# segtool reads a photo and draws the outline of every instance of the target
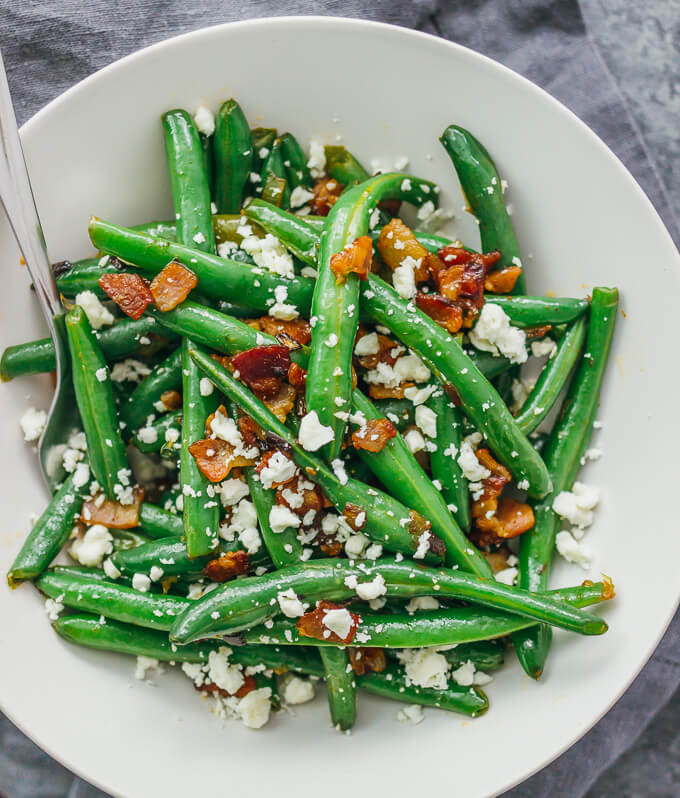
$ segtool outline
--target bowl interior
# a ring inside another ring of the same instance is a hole
[[[583,469],[582,480],[600,486],[603,499],[587,541],[596,552],[592,575],[602,570],[614,578],[619,596],[605,612],[612,628],[605,637],[587,639],[559,634],[540,685],[526,678],[512,657],[488,688],[491,710],[475,722],[431,710],[418,728],[395,722],[399,705],[360,696],[358,725],[351,735],[341,736],[329,727],[324,695],[291,717],[283,713],[258,735],[232,721],[223,726],[180,673],[161,676],[156,689],[135,680],[130,659],[68,647],[51,632],[38,594],[27,585],[14,592],[0,586],[1,627],[0,702],[11,718],[56,758],[110,792],[132,798],[215,790],[216,783],[240,796],[273,793],[344,796],[350,784],[407,792],[455,783],[459,795],[478,796],[496,793],[536,771],[580,736],[610,707],[648,658],[678,603],[675,558],[658,554],[677,551],[677,533],[668,507],[665,473],[671,470],[670,440],[678,440],[677,372],[667,367],[677,356],[671,330],[680,289],[677,251],[645,196],[607,148],[565,108],[516,74],[468,50],[424,35],[372,23],[311,18],[266,20],[205,29],[142,51],[96,74],[42,110],[23,130],[27,157],[52,259],[77,258],[91,252],[85,228],[91,213],[126,225],[171,215],[159,115],[170,107],[217,106],[230,95],[238,98],[251,122],[293,131],[304,144],[313,136],[344,143],[366,163],[376,156],[389,166],[407,154],[412,172],[442,183],[441,204],[457,213],[449,231],[475,246],[479,238],[474,220],[462,211],[463,200],[452,168],[436,138],[451,121],[472,129],[494,156],[505,179],[532,292],[585,296],[594,285],[619,285],[623,304],[599,415],[604,425],[595,438],[605,457]],[[17,422],[26,405],[48,407],[50,377],[15,380],[0,390],[0,433],[6,454],[0,467],[6,497],[0,534],[0,569],[5,572],[29,527],[29,517],[42,511],[46,498],[33,450],[22,441]],[[3,274],[9,275],[0,303],[0,339],[4,346],[45,334],[28,279],[4,218],[0,223]],[[590,574],[558,561],[553,584],[577,583]],[[396,751],[408,751],[407,763],[395,768]]]

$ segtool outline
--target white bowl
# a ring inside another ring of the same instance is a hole
[[[0,588],[0,695],[3,711],[41,746],[74,771],[112,793],[135,798],[197,794],[343,796],[360,784],[361,793],[408,795],[441,789],[471,798],[500,792],[542,767],[579,738],[609,709],[649,658],[678,603],[677,536],[671,480],[678,432],[675,325],[680,288],[679,255],[641,189],[607,147],[568,110],[529,82],[487,58],[443,40],[386,25],[328,18],[283,18],[217,26],[172,39],[123,59],[77,85],[38,113],[22,130],[26,153],[52,259],[82,257],[91,250],[85,228],[90,213],[124,224],[171,215],[159,114],[170,107],[214,106],[230,96],[238,97],[250,121],[333,142],[339,135],[360,158],[409,156],[413,172],[442,182],[442,204],[458,212],[451,229],[474,245],[478,236],[473,219],[460,211],[462,199],[453,168],[436,139],[451,121],[469,128],[491,151],[507,181],[531,292],[585,296],[594,285],[619,285],[624,299],[602,401],[604,428],[595,438],[605,457],[586,467],[583,479],[602,487],[603,501],[587,541],[596,550],[596,566],[614,577],[619,596],[604,610],[612,629],[600,639],[558,635],[541,683],[530,682],[512,658],[488,688],[491,709],[476,721],[428,709],[424,724],[413,728],[396,722],[397,704],[360,695],[357,727],[348,737],[331,730],[323,696],[291,717],[283,713],[257,734],[232,721],[222,726],[182,674],[165,674],[155,689],[135,680],[130,659],[71,647],[52,633],[36,590]],[[4,491],[0,570],[6,572],[28,528],[30,515],[42,511],[46,498],[32,449],[22,442],[17,421],[25,405],[47,406],[51,381],[47,377],[17,380],[0,388],[0,433],[5,453],[2,472]],[[4,220],[0,233],[5,281],[0,303],[3,346],[45,334],[27,278]],[[581,582],[584,571],[557,562],[554,585]]]

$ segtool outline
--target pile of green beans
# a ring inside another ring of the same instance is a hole
[[[125,227],[92,216],[88,231],[97,256],[55,266],[56,284],[67,302],[66,324],[74,391],[86,444],[63,458],[71,469],[24,542],[7,575],[11,587],[27,580],[64,612],[52,625],[61,638],[78,645],[168,662],[206,665],[228,642],[230,664],[256,669],[255,685],[272,687],[271,706],[279,707],[275,674],[294,673],[326,682],[331,722],[342,731],[355,725],[358,691],[477,717],[488,709],[488,698],[478,686],[460,686],[449,672],[469,663],[483,672],[501,668],[510,641],[526,673],[538,679],[550,647],[553,627],[588,636],[606,633],[607,621],[585,609],[614,597],[610,580],[550,591],[549,574],[559,520],[552,505],[558,493],[572,488],[593,427],[618,307],[617,289],[595,288],[590,298],[527,296],[524,269],[508,295],[483,294],[525,338],[550,335],[555,344],[526,399],[511,412],[508,403],[520,368],[498,352],[476,350],[464,333],[452,335],[391,284],[376,247],[367,279],[352,272],[339,279],[331,267],[332,258],[365,235],[375,243],[401,201],[434,212],[440,188],[428,180],[398,172],[371,175],[345,146],[325,146],[325,171],[318,177],[319,144],[310,160],[293,134],[263,127],[251,129],[239,102],[228,98],[214,116],[214,129],[181,108],[164,113],[161,120],[174,218]],[[452,124],[440,136],[481,234],[477,249],[436,233],[414,230],[415,240],[433,257],[444,247],[461,247],[470,259],[498,249],[498,268],[522,265],[518,241],[503,197],[505,184],[487,150],[469,131]],[[485,551],[473,543],[478,528],[471,497],[484,494],[459,455],[473,432],[508,471],[516,488],[527,493],[536,523],[519,538],[518,586],[496,581]],[[354,353],[358,329],[387,335],[404,354],[416,354],[430,372],[407,398],[371,399],[373,388]],[[196,276],[196,288],[170,311],[150,303],[139,319],[128,318],[110,303],[101,277],[125,273],[153,279],[174,259]],[[284,423],[273,411],[272,394],[240,374],[229,357],[260,347],[273,347],[297,368],[296,399]],[[208,421],[221,405],[228,424],[228,444],[248,428],[258,455],[214,486],[189,450],[194,442],[213,437]],[[314,483],[324,501],[308,520],[285,514],[287,526],[273,521],[293,495],[260,477],[259,454],[273,449],[290,458],[296,477]],[[55,370],[55,349],[50,338],[7,346],[0,360],[1,381]],[[305,636],[297,617],[322,600],[351,611],[356,624],[348,642]],[[112,533],[98,567],[51,565],[71,536],[81,536],[101,518]],[[409,676],[400,650],[432,647],[442,652],[447,669],[445,689],[418,686]],[[114,323],[95,330],[78,296],[87,290],[115,311]],[[384,649],[385,659],[376,672],[355,673],[354,649]],[[375,452],[349,436],[364,425],[390,431]],[[316,179],[337,184],[328,217],[319,216]],[[300,346],[288,333],[290,320],[308,321],[312,341]],[[152,459],[159,478],[151,482],[132,472],[141,454]],[[325,435],[319,445],[299,433],[304,422]],[[264,315],[283,320],[279,335],[268,334]],[[244,518],[254,518],[260,538],[239,530]],[[425,449],[418,452],[414,424],[424,433]],[[438,599],[439,609],[419,608],[426,597]],[[324,545],[326,519],[338,527]],[[238,576],[218,571],[238,563]]]

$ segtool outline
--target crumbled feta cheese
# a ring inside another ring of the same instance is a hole
[[[436,438],[437,434],[437,417],[435,412],[425,405],[421,404],[415,408],[415,423],[428,438]]]
[[[451,673],[452,677],[457,684],[461,686],[471,686],[474,682],[475,671],[476,669],[474,664],[472,661],[468,660]]]
[[[341,609],[332,609],[326,611],[322,619],[322,625],[342,639],[346,638],[349,634],[352,626],[352,618],[349,612],[345,607]]]
[[[532,341],[531,346],[531,352],[534,357],[552,356],[552,354],[556,351],[557,347],[556,342],[549,338],[537,341]]]
[[[196,126],[200,133],[206,136],[209,136],[213,134],[215,129],[215,117],[211,110],[204,105],[200,105],[195,111],[193,119]]]
[[[134,573],[132,580],[132,588],[141,592],[148,592],[151,586],[151,581],[149,577],[145,574],[139,573]]]
[[[160,567],[156,565],[152,565],[149,575],[152,582],[158,582],[162,578],[164,574],[164,570]]]
[[[24,441],[33,441],[38,439],[43,432],[47,419],[47,413],[42,410],[37,410],[33,408],[28,408],[23,414],[20,420],[20,424],[24,437]]]
[[[337,458],[331,461],[331,465],[333,472],[341,484],[344,485],[348,483],[348,477],[346,471],[344,462],[341,459]]]
[[[283,483],[287,482],[293,478],[297,470],[294,462],[278,449],[269,459],[267,463],[262,469],[260,473],[260,478],[262,485],[265,489],[271,488],[274,483]]]
[[[279,592],[277,596],[277,601],[282,612],[286,617],[293,618],[302,616],[305,611],[304,605],[292,588]]]
[[[440,229],[450,220],[454,218],[454,214],[450,211],[446,210],[442,208],[436,209],[433,202],[428,200],[417,210],[417,218],[419,222],[418,229],[434,233]]]
[[[239,701],[238,708],[238,712],[241,719],[245,726],[255,729],[261,728],[268,722],[270,714],[271,706],[270,700],[271,696],[271,688],[266,687],[254,690],[250,692]]]
[[[220,495],[223,506],[228,507],[238,503],[243,498],[249,495],[249,489],[247,483],[239,479],[233,478],[229,478],[215,486]]]
[[[404,441],[411,452],[415,454],[417,452],[425,449],[425,440],[419,430],[415,429],[410,429],[403,436]]]
[[[307,162],[312,177],[319,178],[323,176],[325,172],[326,162],[325,151],[324,146],[320,140],[316,139],[312,139],[310,143],[309,158]]]
[[[576,527],[583,529],[591,525],[593,520],[593,510],[599,502],[599,491],[580,482],[575,482],[571,491],[563,491],[554,498],[553,509],[559,516],[566,519]]]
[[[142,656],[138,656],[136,660],[135,675],[135,679],[142,681],[146,679],[147,672],[151,671],[157,674],[163,674],[163,669],[158,659]]]
[[[103,564],[103,569],[105,573],[110,579],[114,580],[118,579],[121,575],[121,571],[118,569],[110,558],[107,558]]]
[[[413,555],[413,559],[423,559],[429,550],[431,534],[427,529],[422,532],[418,539],[418,545]]]
[[[60,601],[48,598],[45,601],[45,611],[50,621],[57,621],[61,612],[64,610],[64,606]]]
[[[176,443],[179,438],[179,430],[173,427],[169,427],[165,432],[165,438],[166,442],[172,443]]]
[[[495,579],[499,582],[506,585],[512,586],[515,582],[517,578],[518,574],[518,569],[515,567],[508,567],[501,570],[495,574]]]
[[[417,290],[415,279],[415,270],[420,264],[420,259],[417,260],[410,256],[406,256],[396,268],[393,273],[393,285],[397,293],[404,299],[411,299],[416,296]]]
[[[257,447],[246,447],[243,439],[237,425],[234,420],[224,414],[218,409],[215,413],[210,424],[210,429],[214,436],[231,444],[234,448],[234,456],[242,455],[246,457],[256,457],[259,453]]]
[[[230,259],[231,255],[239,248],[236,242],[230,241],[225,241],[217,244],[217,254],[222,258],[226,259]]]
[[[204,234],[200,231],[198,231],[198,232],[194,234],[192,238],[195,243],[199,245],[205,243],[205,238]]]
[[[588,569],[592,559],[592,551],[585,545],[578,542],[570,532],[566,530],[561,530],[556,537],[556,547],[561,556],[568,561],[581,565],[584,569]]]
[[[430,378],[430,370],[415,353],[398,358],[394,365],[394,370],[401,381],[427,382]]]
[[[288,294],[288,288],[284,285],[278,285],[274,290],[275,302],[269,307],[268,314],[273,317],[282,320],[291,320],[299,316],[297,308],[293,305],[286,302]]]
[[[228,647],[221,647],[216,651],[209,652],[208,667],[209,665],[208,675],[209,679],[220,688],[233,695],[241,688],[245,681],[241,666],[229,663],[228,658],[231,651]]]
[[[206,377],[202,377],[199,382],[199,387],[200,395],[204,397],[210,396],[214,390],[214,386],[210,379]]]
[[[98,382],[102,382],[106,381],[108,375],[108,371],[106,367],[102,367],[95,370],[95,376]]]
[[[436,385],[428,385],[421,388],[414,387],[409,387],[404,390],[404,394],[405,398],[412,402],[414,406],[420,405],[427,401],[436,389]]]
[[[158,431],[154,427],[150,426],[145,426],[138,429],[137,436],[142,443],[149,444],[153,444],[157,441],[158,437]]]
[[[415,685],[420,687],[441,690],[447,689],[449,663],[443,655],[429,648],[421,648],[419,649],[405,649],[397,652],[398,659],[405,665],[406,686]]]
[[[396,158],[394,166],[395,171],[401,172],[405,170],[408,166],[409,162],[409,158],[407,156],[403,155]]]
[[[84,311],[91,325],[95,330],[107,325],[114,323],[114,317],[110,311],[104,306],[96,295],[92,291],[86,290],[77,294],[75,298],[75,304],[81,307]]]
[[[377,354],[380,350],[378,335],[376,332],[371,332],[361,337],[357,342],[354,349],[354,354],[358,357],[362,357],[368,355]]]
[[[469,339],[475,348],[495,354],[501,354],[508,358],[511,363],[520,364],[525,362],[528,357],[526,350],[526,336],[523,330],[512,326],[509,318],[501,307],[492,303],[485,303],[476,324],[469,333]]]
[[[242,249],[250,255],[258,266],[272,273],[290,278],[294,277],[293,258],[281,244],[278,238],[268,232],[263,239],[252,235],[245,236],[240,245]]]
[[[471,482],[478,482],[485,479],[490,476],[490,471],[480,463],[471,444],[468,439],[464,439],[461,443],[460,452],[457,462],[467,480]]]
[[[293,675],[286,683],[283,694],[284,702],[290,705],[296,705],[305,703],[311,701],[315,695],[315,690],[313,682],[308,679],[303,679]]]
[[[407,603],[405,608],[408,613],[412,614],[420,610],[434,610],[440,608],[440,603],[436,598],[429,596],[424,596],[422,597],[417,597],[413,598]]]
[[[309,411],[301,420],[298,436],[299,443],[306,451],[315,451],[334,440],[334,434],[332,428],[321,424],[316,411]]]
[[[298,186],[290,193],[290,207],[294,209],[303,206],[314,198],[313,192],[308,191],[302,186]]]
[[[271,528],[274,533],[280,533],[289,528],[298,528],[301,523],[301,518],[284,505],[275,505],[270,509],[269,518],[269,523]]]
[[[109,530],[101,524],[96,524],[89,527],[82,538],[76,538],[73,542],[70,548],[70,555],[78,562],[83,565],[91,567],[95,567],[100,565],[104,557],[113,551],[113,538]]]
[[[374,600],[386,594],[387,590],[384,579],[381,574],[377,574],[372,580],[368,582],[360,583],[355,575],[351,575],[345,578],[344,582],[347,587],[354,590],[359,598],[366,601]]]
[[[397,716],[397,721],[404,723],[409,723],[413,725],[417,725],[422,722],[424,718],[423,707],[418,704],[407,705],[398,711]]]

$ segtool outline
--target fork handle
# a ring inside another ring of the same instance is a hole
[[[22,149],[2,56],[0,52],[0,201],[3,205],[27,266],[51,334],[53,338],[57,335],[53,317],[62,312],[59,296],[48,255]]]

